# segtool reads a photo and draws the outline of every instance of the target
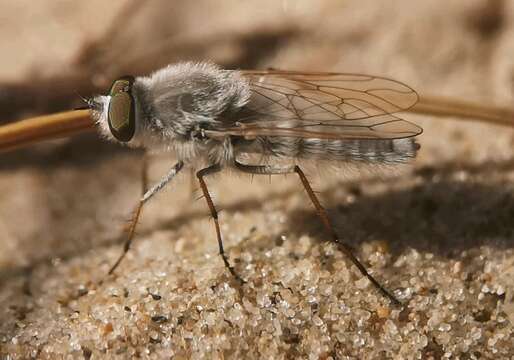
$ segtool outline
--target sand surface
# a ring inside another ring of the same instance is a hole
[[[392,307],[330,242],[296,176],[253,178],[226,173],[208,181],[221,212],[220,218],[228,258],[248,284],[241,286],[231,278],[218,255],[214,227],[196,183],[192,184],[187,170],[145,207],[133,249],[113,276],[105,275],[121,251],[120,233],[139,196],[141,154],[106,143],[91,134],[44,144],[0,156],[0,357],[7,359],[44,358],[179,358],[440,359],[505,359],[514,357],[514,130],[505,127],[408,114],[402,115],[424,127],[419,156],[412,166],[392,171],[342,171],[332,174],[310,170],[309,175],[338,232],[373,274],[405,304],[403,308]],[[227,67],[296,69],[370,73],[402,80],[422,94],[450,96],[492,105],[514,105],[514,2],[504,1],[306,1],[212,1],[155,2],[138,10],[135,21],[121,21],[104,49],[88,58],[100,81],[119,71],[115,62],[128,58],[162,62],[209,58]],[[0,80],[29,83],[32,76],[49,77],[75,71],[82,44],[103,35],[127,2],[64,2],[0,1],[1,30]],[[155,182],[173,163],[173,156],[157,155],[151,159],[150,178]],[[45,101],[34,108],[15,109],[18,117],[45,111]],[[69,102],[61,105],[65,110],[78,96],[70,89]]]

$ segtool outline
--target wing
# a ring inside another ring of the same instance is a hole
[[[413,137],[421,133],[422,129],[416,125],[396,117],[392,114],[411,108],[418,100],[418,94],[406,85],[396,81],[380,77],[354,74],[278,71],[242,71],[243,76],[249,81],[252,95],[236,125],[219,131],[208,131],[213,135],[232,135],[248,137],[263,136],[278,136],[329,139],[393,139]]]

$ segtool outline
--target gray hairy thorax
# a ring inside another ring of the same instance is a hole
[[[199,159],[212,163],[231,163],[233,156],[232,144],[228,136],[224,141],[207,139],[202,130],[220,129],[234,125],[235,116],[248,101],[250,92],[248,84],[236,71],[221,70],[217,66],[207,63],[184,63],[163,68],[150,76],[136,79],[133,90],[135,96],[138,100],[138,117],[139,121],[134,144],[152,149],[176,152],[180,159],[189,162]]]

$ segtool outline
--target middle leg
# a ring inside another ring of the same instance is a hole
[[[222,258],[225,266],[229,271],[240,283],[244,284],[245,282],[236,272],[234,268],[230,264],[227,258],[224,250],[221,232],[219,224],[218,216],[218,212],[216,209],[207,187],[204,177],[208,176],[221,171],[221,166],[217,163],[206,168],[199,170],[196,174],[202,190],[204,196],[215,224],[216,233],[218,242],[219,250],[219,254]]]

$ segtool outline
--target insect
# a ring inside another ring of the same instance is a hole
[[[217,212],[204,178],[227,168],[258,175],[297,174],[331,239],[374,286],[395,304],[400,302],[372,276],[337,234],[299,164],[303,160],[341,164],[347,163],[388,164],[404,163],[415,157],[418,147],[413,137],[423,133],[421,128],[393,115],[414,105],[418,99],[417,93],[402,83],[384,78],[364,75],[333,73],[277,71],[246,71],[224,70],[209,62],[194,63],[188,62],[168,66],[145,77],[124,76],[114,81],[108,93],[90,98],[87,102],[101,134],[107,139],[133,147],[140,147],[152,151],[174,152],[179,160],[157,184],[144,191],[133,214],[122,254],[110,269],[109,274],[113,273],[129,250],[143,206],[186,166],[196,169],[196,176],[214,222],[220,255],[228,271],[243,284],[244,281],[230,264],[224,250]],[[279,165],[273,160],[281,160]]]

